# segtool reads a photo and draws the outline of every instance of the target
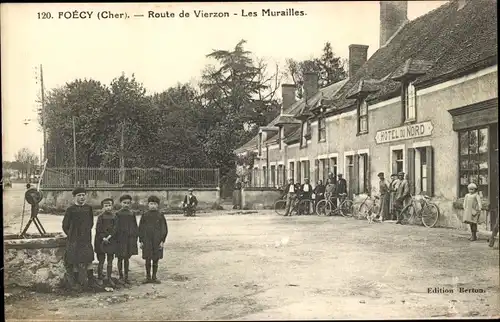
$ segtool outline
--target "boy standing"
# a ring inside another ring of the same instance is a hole
[[[119,281],[123,284],[131,284],[128,278],[129,268],[129,260],[131,256],[138,254],[137,242],[138,234],[138,227],[135,215],[130,209],[132,198],[130,195],[124,195],[120,197],[121,209],[116,213],[117,221],[115,235],[116,233],[116,253],[118,260]]]
[[[94,259],[94,252],[92,247],[91,232],[93,225],[93,212],[91,206],[86,204],[86,192],[84,188],[79,187],[74,189],[72,193],[74,197],[74,204],[68,207],[65,213],[62,224],[62,228],[67,237],[67,241],[65,257],[66,263],[71,270],[75,281],[81,281],[86,289],[90,286],[97,287],[97,282],[93,274],[92,263]]]
[[[115,233],[117,221],[116,216],[112,211],[114,202],[112,198],[107,198],[102,200],[101,204],[103,211],[98,217],[96,225],[96,231],[94,244],[95,252],[99,261],[98,268],[98,279],[102,281],[104,278],[103,270],[105,261],[107,260],[106,281],[109,286],[116,287],[111,277],[113,264],[114,254],[116,246],[115,237]]]
[[[194,214],[196,207],[198,203],[196,196],[193,195],[193,189],[189,188],[191,189],[188,189],[188,193],[185,197],[183,203],[183,207],[185,212],[185,216],[194,216]]]
[[[154,283],[158,284],[161,282],[157,279],[158,261],[163,258],[163,249],[168,233],[168,228],[166,220],[163,214],[158,211],[160,201],[158,197],[154,196],[150,196],[148,199],[148,206],[149,210],[141,216],[139,227],[139,244],[142,250],[142,257],[145,261],[146,273],[146,279],[143,283]],[[152,267],[152,277],[151,274],[151,265]]]

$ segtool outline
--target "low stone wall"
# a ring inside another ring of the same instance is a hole
[[[273,209],[275,203],[281,196],[282,192],[275,188],[271,188],[247,187],[242,189],[242,205],[243,209],[252,209],[256,210],[263,209]]]
[[[132,196],[132,209],[146,209],[147,205],[148,196],[155,195],[160,198],[160,209],[180,209],[180,205],[184,199],[184,197],[187,193],[187,189],[142,190],[137,190],[129,189],[125,190],[119,189],[108,189],[106,190],[88,189],[87,194],[87,203],[96,209],[101,207],[100,202],[106,198],[113,198],[117,207],[119,203],[119,199],[121,195],[128,194]],[[71,190],[42,189],[44,197],[40,204],[41,209],[47,211],[63,211],[74,202]],[[220,204],[220,190],[213,188],[211,189],[197,189],[192,193],[197,197],[198,203],[198,209],[210,209]]]
[[[21,239],[18,235],[12,234],[4,235],[4,256],[5,278],[5,287],[16,286],[44,292],[52,292],[57,290],[62,284],[66,270],[64,264],[64,257],[66,242],[66,237],[61,234],[48,234],[47,238],[39,235],[26,236],[29,238]]]

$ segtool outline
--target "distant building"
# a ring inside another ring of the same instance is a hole
[[[311,178],[311,182],[326,178],[329,172],[344,174],[351,195],[371,192],[377,188],[377,172],[393,173],[403,171],[408,174],[413,194],[426,193],[438,203],[445,216],[453,211],[453,202],[465,195],[469,183],[475,181],[483,198],[491,203],[498,204],[498,138],[497,27],[496,0],[460,0],[450,2],[412,21],[407,21],[407,1],[380,1],[380,48],[367,60],[367,45],[349,45],[349,79],[319,90],[316,74],[305,75],[305,98],[295,103],[291,85],[283,85],[283,105],[281,115],[267,126],[261,128],[258,135],[234,152],[241,155],[253,150],[257,155],[250,180],[252,186],[275,187],[284,184],[288,177],[302,182],[305,177]]]

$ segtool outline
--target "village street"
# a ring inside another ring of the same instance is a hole
[[[146,320],[197,319],[341,319],[495,316],[500,314],[499,282],[498,269],[499,257],[498,246],[493,250],[487,246],[485,235],[480,235],[480,240],[474,243],[468,242],[469,233],[456,230],[387,224],[369,224],[365,221],[335,217],[302,216],[298,217],[280,217],[269,211],[254,213],[239,213],[223,211],[190,218],[168,215],[169,233],[164,260],[160,262],[159,277],[164,282],[159,285],[140,285],[144,276],[141,256],[132,257],[131,266],[133,287],[108,293],[84,294],[77,296],[27,293],[20,301],[14,296],[6,302],[6,319],[100,319]],[[23,190],[16,186],[4,194],[4,220],[22,209],[22,199],[15,196]],[[49,232],[60,231],[62,216],[41,215],[41,220]],[[6,231],[19,232],[19,216],[11,217]],[[459,287],[478,289],[486,293],[458,294]],[[454,294],[428,293],[428,288],[454,290]]]

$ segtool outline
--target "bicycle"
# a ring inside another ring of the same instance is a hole
[[[290,207],[289,215],[293,215],[294,214],[298,215],[302,215],[304,209],[310,208],[312,203],[313,207],[313,213],[314,211],[314,200],[310,199],[301,199],[297,196],[292,202],[291,206]],[[275,212],[280,216],[284,216],[286,212],[286,195],[274,203],[274,208]]]
[[[422,198],[420,200],[416,200],[412,195],[411,198],[411,203],[404,207],[401,211],[400,216],[402,217],[401,224],[407,224],[411,222],[416,218],[420,219],[425,227],[430,228],[434,227],[438,220],[440,215],[440,211],[438,206],[430,201],[430,197],[422,194]],[[420,203],[420,209],[416,206]]]
[[[336,214],[341,215],[344,217],[351,217],[353,212],[352,210],[353,206],[352,200],[347,199],[347,194],[340,194],[339,197],[331,197],[327,199],[320,200],[316,206],[316,212],[318,216],[330,216]],[[336,199],[338,204],[339,200],[341,205],[334,206],[333,200]]]
[[[375,195],[372,199],[370,195],[367,195],[367,196],[363,202],[359,207],[357,213],[353,215],[353,217],[360,220],[367,219],[373,215],[374,214],[378,214],[380,209],[380,197]]]

